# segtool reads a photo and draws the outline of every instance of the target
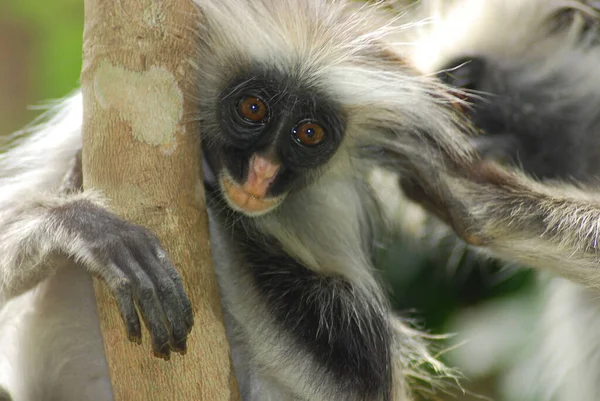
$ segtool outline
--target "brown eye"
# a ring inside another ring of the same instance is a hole
[[[315,146],[322,142],[325,136],[325,132],[323,128],[319,125],[315,123],[309,122],[303,122],[293,129],[293,134],[297,142],[303,145],[308,146]]]
[[[238,111],[241,116],[246,120],[253,123],[261,123],[265,121],[267,117],[268,112],[267,107],[263,101],[256,97],[246,97],[241,100],[238,107]]]

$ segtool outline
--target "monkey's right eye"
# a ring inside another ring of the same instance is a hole
[[[267,120],[268,116],[268,109],[265,103],[260,99],[256,97],[245,97],[240,100],[238,107],[238,112],[243,119],[251,123],[256,124],[262,124]]]

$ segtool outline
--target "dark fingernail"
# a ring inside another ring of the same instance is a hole
[[[189,321],[188,329],[187,330],[187,334],[189,334],[190,333],[192,329],[194,324],[194,321],[193,316]]]
[[[178,343],[173,346],[172,350],[182,355],[185,355],[187,351],[187,340],[185,339],[178,342]]]
[[[134,343],[139,345],[142,343],[142,339],[141,335],[137,334],[129,334],[128,337],[129,341],[133,342]]]
[[[170,352],[168,351],[165,352],[165,351],[158,352],[154,351],[154,356],[163,360],[168,361],[170,360]]]

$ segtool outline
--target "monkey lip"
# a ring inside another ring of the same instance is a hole
[[[276,208],[282,201],[285,195],[283,195],[276,197],[257,197],[247,192],[242,186],[237,183],[227,174],[220,176],[219,182],[226,200],[231,207],[235,210],[242,212],[247,215],[252,216],[258,216],[266,213]]]

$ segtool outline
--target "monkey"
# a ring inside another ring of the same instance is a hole
[[[499,26],[485,27],[475,22],[470,23],[471,32],[458,38],[452,37],[439,44],[439,57],[445,61],[441,67],[441,78],[451,85],[470,91],[471,107],[465,110],[474,124],[486,134],[475,139],[478,149],[488,158],[503,158],[539,179],[557,179],[583,183],[592,183],[600,168],[597,162],[598,148],[585,140],[595,128],[598,110],[581,102],[585,94],[593,97],[588,99],[593,104],[597,91],[584,78],[592,74],[589,68],[571,69],[565,66],[577,60],[586,66],[597,60],[598,38],[598,12],[581,1],[563,3],[549,2],[543,5],[531,0],[519,5],[509,2],[499,6],[493,1],[482,7],[481,13],[500,12],[504,6],[513,16],[515,8],[520,7],[521,15],[513,21],[522,26],[520,31],[498,37],[513,44],[518,38],[523,42],[509,50],[505,43],[493,43],[490,49],[482,49],[484,41],[489,40],[492,31],[500,31]],[[452,16],[444,23],[453,24],[457,18]],[[554,50],[565,52],[559,55],[549,55]],[[452,42],[453,40],[462,41],[460,45]],[[470,7],[460,3],[460,7]]]
[[[440,179],[453,194],[448,196],[469,212],[467,217],[480,223],[465,230],[475,230],[477,236],[485,232],[481,249],[493,247],[491,254],[565,275],[570,281],[553,274],[540,277],[544,304],[531,344],[531,350],[506,376],[505,380],[518,387],[518,395],[511,394],[511,400],[594,401],[599,393],[600,365],[597,360],[600,345],[596,328],[600,321],[597,287],[598,176],[600,172],[600,147],[595,135],[600,128],[600,111],[597,106],[600,90],[597,68],[600,57],[600,4],[592,1],[479,1],[459,0],[427,3],[422,15],[429,15],[430,23],[424,24],[414,47],[413,61],[423,73],[437,74],[441,80],[457,89],[470,104],[462,110],[481,134],[469,139],[486,162],[490,160],[510,167],[511,174],[488,164],[469,178]],[[409,184],[403,186],[415,201],[423,200],[423,192]],[[544,238],[551,238],[556,245],[554,250],[544,247]],[[529,177],[535,177],[540,183],[533,183]]]
[[[596,211],[594,191],[584,186],[557,181],[540,181],[516,168],[504,167],[498,163],[479,157],[464,159],[461,154],[453,154],[439,146],[438,158],[409,158],[401,147],[394,151],[395,143],[389,142],[387,147],[378,149],[380,164],[395,167],[409,184],[414,184],[414,198],[422,197],[422,202],[442,219],[447,222],[468,242],[487,249],[499,256],[529,263],[535,267],[548,268],[573,279],[593,286],[597,280],[594,270],[595,229],[594,218]],[[544,29],[543,18],[549,11],[557,11],[561,3],[531,1],[522,3],[502,2],[473,3],[466,1],[457,3],[455,18],[461,11],[476,24],[482,24],[485,19],[492,20],[500,12],[507,12],[529,33],[529,25]],[[554,45],[568,46],[575,36],[550,35],[553,31],[543,30],[539,35]],[[522,59],[527,55],[532,58],[538,56],[536,49],[544,49],[547,43],[535,43],[537,48],[531,49],[527,46],[510,48]],[[526,248],[539,245],[543,251],[551,244],[555,244],[555,248],[530,257]],[[457,29],[456,50],[463,53],[468,46],[459,40],[464,31]],[[474,43],[491,52],[493,43],[484,39],[477,43],[478,36],[472,36]],[[591,58],[595,53],[592,47],[586,52],[578,48],[576,50]],[[540,62],[546,67],[543,72],[550,70],[547,59],[541,57]],[[564,249],[573,252],[569,257],[557,255]],[[412,47],[424,49],[432,43],[423,43]],[[444,52],[441,44],[434,53],[438,56]],[[520,40],[525,33],[516,29],[515,34]],[[575,2],[571,6],[583,9],[584,4]],[[591,110],[589,125],[596,121]],[[517,238],[528,239],[521,243],[515,243]],[[500,30],[501,21],[492,26]],[[464,137],[468,142],[472,142],[472,138]],[[420,71],[428,71],[422,65]],[[413,57],[419,61],[419,54]],[[510,110],[506,113],[514,116]]]
[[[414,196],[468,242],[502,258],[554,271],[574,280],[595,283],[594,216],[600,212],[591,194],[573,187],[540,182],[514,170],[479,159],[471,142],[471,127],[459,110],[464,103],[447,85],[422,72],[411,61],[405,39],[411,24],[403,26],[401,17],[390,17],[380,5],[358,6],[349,2],[274,0],[213,2],[196,0],[202,16],[199,25],[199,59],[203,60],[198,76],[198,118],[204,134],[202,147],[208,169],[208,198],[212,243],[235,366],[244,400],[411,400],[431,371],[453,375],[428,352],[424,335],[394,316],[373,270],[371,220],[378,216],[366,178],[374,167],[401,174]],[[81,97],[74,94],[51,121],[2,154],[0,161],[0,244],[3,304],[1,336],[15,346],[4,349],[1,382],[15,399],[110,399],[111,395],[89,284],[90,273],[104,279],[118,298],[128,336],[135,341],[142,332],[136,304],[152,336],[155,354],[162,357],[185,349],[185,336],[193,324],[180,280],[156,238],[148,231],[120,220],[108,210],[100,194],[79,190],[77,152],[80,147]]]
[[[457,376],[429,352],[429,336],[393,313],[374,269],[373,230],[380,215],[367,180],[374,165],[395,170],[403,165],[412,173],[430,156],[446,155],[466,163],[475,156],[463,132],[469,128],[455,109],[456,98],[434,77],[421,75],[405,60],[409,50],[402,43],[408,27],[383,4],[358,5],[351,1],[295,0],[194,0],[199,12],[198,30],[197,117],[201,127],[212,248],[235,369],[243,400],[336,401],[409,401]],[[190,305],[179,276],[157,238],[146,229],[124,221],[110,211],[101,193],[83,189],[80,160],[82,111],[81,95],[76,93],[62,103],[48,121],[12,142],[0,154],[0,337],[6,345],[0,352],[0,382],[15,400],[112,400],[112,395],[90,281],[92,276],[104,281],[116,297],[129,340],[139,342],[143,321],[151,336],[154,355],[167,359],[171,352],[184,352],[193,321]]]

